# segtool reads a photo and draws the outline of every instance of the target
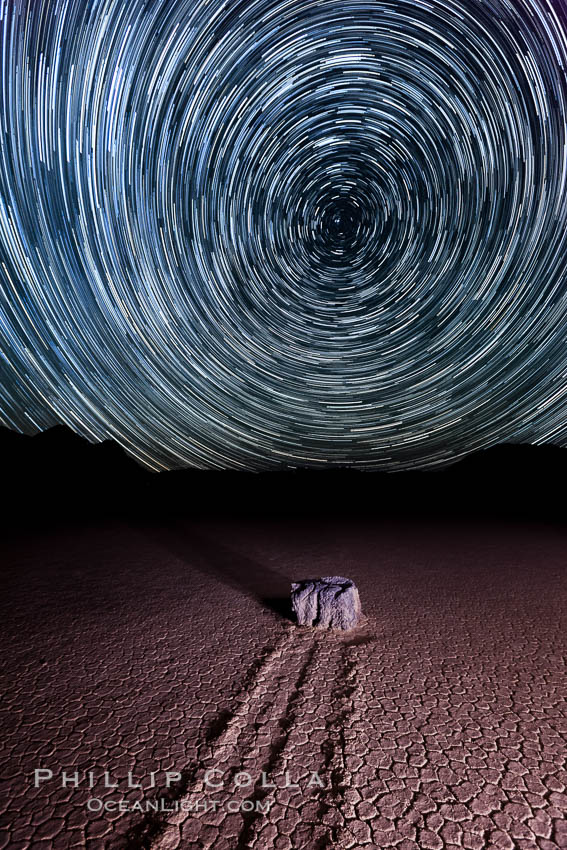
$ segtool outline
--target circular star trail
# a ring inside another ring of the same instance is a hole
[[[180,0],[0,0],[0,276],[0,416],[7,425],[31,432],[60,420],[91,439],[113,438],[151,468],[184,466],[268,469],[283,466],[352,465],[390,469],[434,465],[501,441],[567,442],[566,258],[567,254],[567,44],[565,11],[558,0]]]

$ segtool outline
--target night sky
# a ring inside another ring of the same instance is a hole
[[[255,0],[0,0],[0,422],[29,434],[61,421],[92,441],[111,438],[152,469],[180,466],[262,469],[343,465],[390,469],[441,464],[470,451],[508,441],[567,443],[567,17],[563,0]]]

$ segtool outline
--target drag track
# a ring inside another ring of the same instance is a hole
[[[345,828],[347,804],[344,795],[351,777],[346,763],[349,749],[344,733],[355,710],[355,698],[361,699],[361,688],[356,683],[359,663],[356,650],[376,638],[368,620],[354,634],[344,635],[289,628],[276,647],[266,654],[264,661],[237,700],[235,709],[227,714],[226,722],[215,738],[206,742],[207,754],[199,764],[205,776],[211,771],[210,780],[218,785],[217,773],[234,777],[243,772],[257,778],[253,788],[246,787],[247,799],[262,800],[270,796],[269,819],[262,816],[267,807],[233,818],[230,826],[215,813],[210,818],[197,819],[185,811],[164,821],[152,846],[161,850],[172,850],[191,842],[205,844],[213,839],[217,847],[269,847],[279,832],[290,835],[301,821],[303,846],[336,847]],[[208,790],[206,778],[201,777],[188,788],[184,798],[189,802],[195,795]],[[303,789],[316,789],[295,805],[289,805],[302,786],[298,780],[303,780]],[[217,792],[212,795],[222,806],[222,795]],[[283,777],[286,784],[278,785],[277,780]],[[333,811],[336,817],[324,817]]]

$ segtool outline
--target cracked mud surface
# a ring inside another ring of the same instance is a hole
[[[560,528],[506,524],[430,525],[404,524],[178,523],[146,529],[116,523],[2,545],[2,775],[2,848],[56,850],[73,847],[172,850],[176,848],[277,848],[350,848],[548,850],[567,847],[567,639],[566,532]],[[354,632],[338,633],[296,628],[289,618],[287,598],[291,580],[337,572],[353,579],[360,589],[364,620]],[[79,772],[79,787],[61,787],[61,772]],[[50,768],[54,778],[34,787],[33,770]],[[88,799],[110,803],[111,811],[88,811]],[[156,787],[128,788],[127,775],[146,786],[153,770]],[[143,804],[161,799],[167,811],[141,810]],[[179,780],[165,787],[165,771],[179,773]],[[104,787],[104,770],[119,787]],[[134,809],[112,810],[113,800]]]

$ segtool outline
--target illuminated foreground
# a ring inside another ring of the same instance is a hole
[[[2,618],[6,661],[1,727],[8,761],[4,771],[4,846],[13,850],[28,848],[219,848],[349,848],[550,850],[567,847],[565,633],[567,536],[560,527],[498,523],[443,524],[291,523],[179,523],[145,528],[116,523],[3,543]],[[327,574],[330,566],[356,580],[366,617],[355,630],[339,634],[295,627],[287,610],[290,581],[306,574]]]

